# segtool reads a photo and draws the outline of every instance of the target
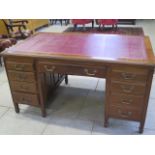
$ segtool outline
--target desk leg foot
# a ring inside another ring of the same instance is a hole
[[[42,117],[46,117],[46,110],[45,109],[41,109]]]
[[[108,127],[108,121],[107,117],[104,121],[104,126],[105,128]]]
[[[139,129],[139,133],[142,134],[144,130],[140,128]]]
[[[19,113],[20,112],[19,107],[17,103],[14,103],[15,111],[17,113]]]
[[[140,123],[139,132],[140,134],[143,133],[144,129],[144,122],[142,122]]]
[[[65,84],[68,84],[68,75],[65,75]]]

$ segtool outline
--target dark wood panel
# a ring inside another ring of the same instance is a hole
[[[129,24],[134,25],[136,24],[136,19],[118,19],[118,24],[124,24],[122,25],[126,24],[124,25],[131,25]]]

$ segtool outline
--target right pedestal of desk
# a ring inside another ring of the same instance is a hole
[[[140,123],[139,132],[142,133],[143,131],[145,120],[147,108],[149,97],[151,86],[153,74],[153,68],[144,66],[117,65],[119,66],[113,66],[109,67],[107,75],[106,90],[106,94],[105,115],[105,119],[104,126],[107,127],[109,118],[115,118],[141,122]]]

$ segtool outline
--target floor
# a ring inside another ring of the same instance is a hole
[[[6,74],[4,67],[0,67],[0,135],[7,134],[38,134],[48,135],[59,134],[63,134],[88,135],[92,134],[94,135],[98,134],[107,135],[124,135],[139,135],[138,130],[139,123],[127,121],[123,121],[114,119],[110,119],[108,128],[104,128],[103,125],[104,115],[103,117],[104,102],[103,104],[105,85],[105,80],[103,79],[86,77],[76,76],[69,76],[69,83],[67,86],[63,81],[62,83],[53,96],[51,100],[47,111],[48,115],[46,118],[42,118],[41,115],[40,109],[24,105],[20,105],[20,113],[18,114],[15,113],[11,97],[10,91]],[[155,95],[155,78],[154,76],[151,92],[147,114],[144,132],[143,134],[155,134]],[[138,20],[136,26],[143,26],[145,34],[149,35],[151,39],[152,43],[155,42],[155,29],[153,29],[155,26],[155,20],[144,21],[146,20]],[[39,31],[54,32],[61,32],[65,30],[66,26],[55,25],[43,28]]]

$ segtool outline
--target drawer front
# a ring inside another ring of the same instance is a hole
[[[137,65],[136,67],[124,66],[113,66],[112,68],[112,72],[127,72],[132,73],[141,74],[145,75],[148,74],[148,69],[144,68],[137,68]]]
[[[109,113],[110,116],[116,118],[125,119],[130,120],[134,120],[139,121],[141,118],[141,112],[143,111],[139,110],[135,110],[128,108],[124,108],[112,106],[110,106]]]
[[[129,95],[123,94],[111,94],[110,101],[110,105],[116,106],[120,106],[127,107],[135,109],[141,109],[143,107],[144,101],[144,97],[142,96]]]
[[[23,71],[33,71],[34,70],[33,65],[33,63],[25,63],[27,62],[23,63],[25,62],[20,62],[6,61],[6,66],[8,70]]]
[[[12,93],[13,95],[14,102],[17,102],[18,103],[30,105],[37,106],[39,105],[39,101],[37,95],[22,93],[12,92],[14,93]]]
[[[34,73],[32,73],[30,72],[31,73],[26,72],[28,73],[24,72],[20,72],[12,71],[8,71],[8,73],[10,80],[14,81],[29,82],[35,82],[35,77]]]
[[[137,95],[135,94],[139,95],[143,95],[145,92],[145,85],[137,85],[126,83],[120,82],[116,82],[112,81],[111,86],[111,91],[113,92],[120,93],[133,94]]]
[[[9,84],[11,84],[11,87],[13,91],[20,91],[25,92],[36,93],[37,91],[36,84],[34,83],[18,82],[13,81]]]
[[[112,71],[111,76],[111,78],[117,81],[132,82],[136,83],[139,82],[146,83],[147,79],[147,74],[142,73],[144,72],[138,73],[139,72],[135,73],[137,72],[122,71]]]
[[[104,67],[100,67],[80,66],[65,65],[51,64],[43,63],[39,63],[38,66],[38,71],[43,72],[52,72],[64,74],[79,75],[87,76],[100,77],[105,77],[106,73],[106,68]]]

